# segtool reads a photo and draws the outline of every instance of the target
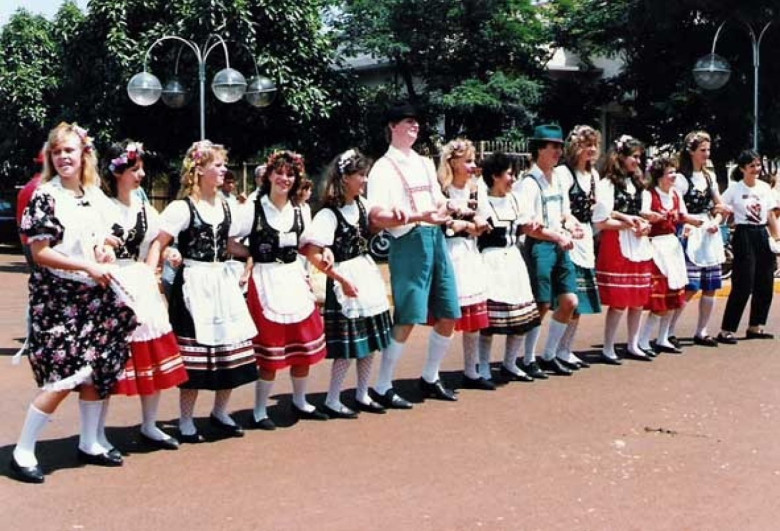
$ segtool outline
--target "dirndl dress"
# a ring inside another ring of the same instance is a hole
[[[651,201],[650,206],[652,211],[666,215],[664,219],[652,225],[650,236],[650,240],[653,250],[653,259],[651,269],[651,292],[649,300],[645,308],[655,313],[661,313],[682,307],[685,301],[684,288],[688,282],[687,271],[682,247],[676,235],[676,224],[674,220],[680,211],[680,199],[674,190],[670,192],[672,196],[672,209],[664,209],[659,193],[655,190],[650,190]]]
[[[303,219],[299,207],[294,207],[293,224],[289,231],[281,232],[269,224],[260,199],[255,202],[255,213],[249,238],[249,247],[254,263],[247,294],[247,304],[258,331],[252,342],[257,364],[261,370],[278,370],[293,366],[310,366],[322,360],[326,353],[323,320],[315,304],[315,297],[310,287],[304,267],[298,257],[298,242],[303,229]]]
[[[128,338],[138,324],[130,300],[117,279],[102,288],[84,273],[34,266],[29,279],[30,302],[28,336],[21,353],[27,355],[38,387],[46,391],[61,391],[73,389],[83,384],[92,384],[101,398],[107,397],[113,389],[129,355]],[[102,243],[109,233],[107,224],[103,235],[103,218],[98,205],[107,200],[97,188],[87,187],[79,199],[63,187],[58,176],[35,190],[22,218],[19,229],[29,240],[48,239],[54,251],[84,260],[94,259],[94,246]]]
[[[358,297],[346,297],[340,283],[331,278],[326,278],[323,314],[324,318],[327,358],[334,359],[360,359],[388,346],[391,338],[392,323],[385,283],[377,266],[368,252],[368,243],[370,236],[368,215],[362,200],[357,197],[356,202],[358,216],[355,224],[348,222],[340,208],[326,207],[315,218],[313,228],[317,226],[321,218],[331,212],[337,223],[330,239],[320,241],[316,234],[311,234],[303,241],[321,247],[330,247],[335,259],[334,270],[357,287]]]
[[[595,267],[595,249],[592,222],[593,208],[596,201],[595,194],[597,174],[592,170],[588,176],[590,183],[589,192],[585,192],[581,185],[576,171],[567,168],[571,176],[572,184],[568,191],[572,215],[579,221],[584,232],[583,239],[572,239],[573,247],[569,252],[571,260],[574,265],[577,283],[578,304],[577,309],[577,314],[593,314],[601,312],[601,303],[596,282]]]
[[[714,291],[722,288],[722,265],[726,260],[724,244],[720,231],[709,232],[706,226],[711,224],[713,219],[710,213],[714,206],[713,185],[708,175],[704,174],[706,185],[703,189],[699,189],[694,186],[692,176],[684,176],[688,183],[687,190],[683,197],[689,216],[701,219],[704,223],[703,227],[684,226],[681,235],[685,255],[688,278],[687,291]]]
[[[188,380],[179,386],[186,389],[227,390],[254,381],[259,377],[251,342],[257,331],[249,314],[234,271],[224,262],[227,258],[227,240],[231,219],[230,210],[223,200],[224,219],[216,228],[205,222],[198,212],[190,198],[185,198],[190,214],[190,222],[187,228],[179,234],[179,250],[185,260],[177,272],[171,290],[168,313],[188,375]]]
[[[489,326],[480,330],[481,335],[522,335],[541,324],[540,316],[534,297],[527,268],[515,238],[518,223],[519,211],[513,195],[502,199],[501,203],[511,202],[510,208],[496,208],[491,197],[491,204],[496,214],[488,220],[493,227],[490,232],[482,235],[477,239],[480,248],[486,274],[490,278],[487,287],[487,306]],[[514,217],[508,217],[506,211],[514,212]]]

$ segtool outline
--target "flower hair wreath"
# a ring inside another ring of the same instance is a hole
[[[81,127],[75,122],[72,125],[72,129],[74,133],[78,136],[81,141],[83,145],[83,149],[85,152],[89,152],[93,151],[94,147],[93,139],[89,135],[87,130]]]
[[[115,158],[110,161],[109,168],[110,172],[116,172],[120,168],[125,167],[130,165],[144,155],[143,143],[140,143],[133,142],[128,144],[124,151],[120,156]]]
[[[353,149],[349,149],[340,156],[337,162],[337,167],[339,175],[343,177],[347,168],[351,165],[353,165],[357,156],[357,152]]]
[[[213,142],[206,140],[197,142],[194,146],[196,148],[186,157],[183,163],[183,166],[186,172],[192,171],[204,157],[206,154],[206,150],[210,150],[213,146]]]
[[[615,141],[615,145],[618,151],[623,151],[626,145],[630,142],[635,140],[632,136],[628,135],[621,135],[621,137],[616,140]]]

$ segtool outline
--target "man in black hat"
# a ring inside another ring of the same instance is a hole
[[[419,133],[418,112],[411,104],[393,106],[385,116],[391,143],[386,154],[377,161],[369,173],[368,198],[372,206],[372,222],[387,229],[392,237],[389,259],[394,307],[394,320],[393,337],[389,346],[383,353],[378,379],[375,388],[380,400],[386,407],[408,409],[412,405],[393,390],[392,383],[395,368],[414,325],[426,323],[430,315],[435,322],[430,335],[427,358],[419,384],[424,396],[453,401],[457,400],[455,392],[444,387],[439,377],[439,367],[451,344],[455,321],[460,315],[454,272],[440,225],[449,221],[446,199],[442,193],[432,161],[417,154],[412,148]],[[401,212],[401,217],[391,222],[377,223],[377,213],[381,212]]]
[[[541,326],[534,329],[526,335],[525,355],[521,368],[535,378],[546,378],[542,369],[561,375],[571,375],[572,371],[561,364],[556,355],[559,343],[578,305],[576,272],[568,252],[573,246],[572,239],[582,238],[584,233],[576,218],[572,215],[568,195],[554,170],[560,160],[564,141],[561,128],[556,125],[540,125],[535,128],[529,147],[533,164],[527,175],[514,185],[514,190],[522,199],[521,203],[529,208],[531,218],[539,222],[526,232],[525,255],[537,304],[542,320],[556,302],[541,360],[537,364],[535,350]]]

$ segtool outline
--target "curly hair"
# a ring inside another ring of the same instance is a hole
[[[672,153],[668,152],[661,152],[650,160],[648,164],[647,171],[650,178],[650,182],[651,186],[656,186],[665,173],[668,168],[678,168],[678,164],[676,156]]]
[[[280,173],[283,172],[294,175],[294,182],[288,193],[288,198],[297,203],[297,194],[302,179],[306,177],[303,155],[290,151],[285,150],[272,152],[267,160],[265,170],[261,182],[259,196],[270,194],[271,188],[270,175],[276,172]]]
[[[442,188],[445,192],[452,182],[454,177],[454,171],[451,162],[454,159],[464,158],[470,155],[474,157],[476,153],[475,147],[471,141],[463,138],[456,138],[443,146],[438,171],[438,178]]]
[[[72,138],[78,139],[81,150],[81,169],[80,182],[82,186],[98,186],[100,182],[97,157],[92,140],[88,135],[87,131],[74,123],[62,122],[50,131],[43,149],[44,159],[44,164],[42,172],[42,182],[48,182],[57,174],[52,157],[52,151],[67,139]]]
[[[121,142],[112,144],[107,150],[105,154],[101,165],[102,171],[102,186],[107,195],[111,197],[117,197],[118,192],[117,185],[117,177],[124,173],[127,169],[132,168],[136,165],[138,161],[143,160],[145,153],[142,144],[132,140],[126,139]]]
[[[567,136],[564,148],[564,160],[567,165],[572,168],[576,168],[579,156],[586,146],[594,145],[598,149],[601,143],[601,133],[588,125],[576,125]],[[592,167],[592,161],[587,161],[585,171],[591,171]]]
[[[200,197],[200,177],[202,173],[202,169],[218,157],[222,157],[227,163],[227,150],[221,145],[215,144],[208,140],[202,140],[193,143],[187,151],[183,160],[181,170],[181,188],[177,197],[181,199],[191,195],[198,200]]]
[[[340,154],[333,159],[326,169],[326,184],[322,196],[323,206],[330,207],[340,208],[344,206],[346,202],[346,191],[345,180],[349,177],[357,173],[366,174],[371,166],[371,160],[356,149],[351,149]]]

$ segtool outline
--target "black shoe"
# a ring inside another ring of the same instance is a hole
[[[42,470],[38,464],[28,467],[24,467],[18,464],[12,453],[9,465],[10,472],[13,478],[26,483],[35,483],[37,484],[44,483],[45,478]]]
[[[658,357],[659,353],[655,348],[656,347],[652,346],[649,348],[644,348],[640,347],[641,350],[648,356],[652,358]]]
[[[186,435],[179,431],[178,440],[182,443],[193,444],[197,444],[205,442],[205,439],[200,433],[196,432],[193,434]]]
[[[605,364],[618,366],[622,365],[622,361],[618,358],[617,357],[613,358],[608,356],[602,352],[600,355],[601,362]]]
[[[326,413],[328,417],[333,419],[337,418],[344,419],[354,419],[358,418],[358,413],[347,407],[343,405],[337,410],[325,404],[323,407],[324,412]]]
[[[369,398],[369,403],[364,403],[356,400],[356,408],[358,411],[370,413],[375,414],[386,414],[387,412],[385,407],[378,402],[374,400]]]
[[[764,329],[760,329],[756,331],[746,330],[746,339],[773,339],[774,335],[763,330]]]
[[[640,352],[636,353],[626,348],[623,354],[623,357],[646,362],[651,362],[652,358],[645,350],[640,348]]]
[[[159,439],[154,439],[142,432],[139,432],[139,438],[141,442],[147,446],[158,449],[169,450],[175,450],[179,449],[180,445],[178,440],[174,438],[169,436],[164,439],[158,440]]]
[[[491,381],[483,377],[479,377],[475,379],[468,377],[464,375],[462,379],[462,388],[468,389],[479,390],[496,390],[496,385]]]
[[[535,380],[538,379],[548,379],[548,375],[543,371],[539,365],[536,360],[526,365],[522,360],[517,363],[519,369],[520,369]]]
[[[717,339],[718,343],[727,344],[733,345],[738,343],[738,340],[732,332],[722,332],[718,334]]]
[[[123,459],[120,457],[113,456],[108,452],[95,455],[85,452],[79,448],[77,454],[78,459],[81,463],[107,467],[120,467],[123,463]]]
[[[230,437],[235,437],[237,438],[244,437],[244,431],[242,427],[237,424],[228,424],[222,421],[216,417],[212,414],[209,418],[209,421],[212,426],[216,428],[222,433]]]
[[[590,368],[590,363],[584,360],[580,359],[575,363],[581,368]]]
[[[457,401],[457,396],[452,390],[444,387],[440,379],[439,379],[432,383],[427,382],[424,378],[420,378],[418,381],[419,388],[422,393],[424,398],[433,398],[446,401]]]
[[[560,359],[562,358],[556,358],[559,364],[560,364],[565,368],[572,372],[577,371],[580,369],[580,365],[576,363],[573,363],[566,360]]]
[[[112,446],[107,452],[112,458],[117,459],[122,459],[123,457],[121,451],[117,449],[118,448]]]
[[[682,344],[676,336],[669,336],[668,339],[671,344],[676,348],[681,348]]]
[[[566,368],[561,364],[557,358],[552,358],[551,360],[547,360],[541,357],[538,361],[540,368],[546,371],[551,372],[557,375],[568,376],[572,376],[572,371]]]
[[[413,405],[408,401],[397,394],[393,388],[389,388],[384,394],[377,394],[377,401],[387,409],[402,409],[407,410],[412,409]]]
[[[277,427],[273,421],[269,417],[265,417],[259,421],[254,419],[254,417],[252,417],[249,425],[251,429],[257,429],[267,431],[273,431],[277,429]]]
[[[669,347],[662,345],[660,345],[656,343],[655,347],[654,347],[656,351],[660,353],[675,354],[682,354],[683,352],[682,350],[676,347]]]
[[[311,420],[324,421],[329,420],[329,416],[316,408],[311,411],[306,411],[299,408],[294,404],[292,408],[294,412],[299,420]]]
[[[528,374],[522,373],[518,374],[514,373],[508,369],[502,364],[499,372],[501,379],[507,382],[533,382],[534,378]]]
[[[711,336],[707,335],[702,337],[698,336],[693,336],[693,343],[697,345],[711,347],[718,347],[718,341]]]

